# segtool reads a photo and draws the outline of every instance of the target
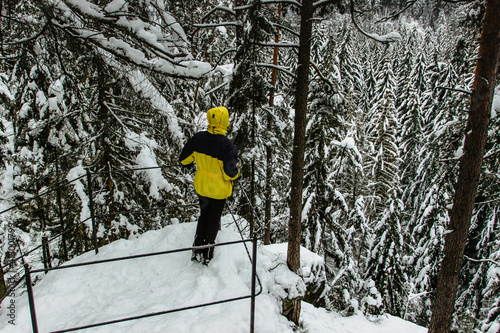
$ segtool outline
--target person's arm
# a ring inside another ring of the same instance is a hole
[[[234,145],[229,140],[224,156],[223,164],[224,174],[224,180],[233,180],[237,179],[240,175],[237,165],[238,160],[237,151]]]
[[[187,142],[183,148],[181,153],[179,157],[179,161],[182,165],[187,166],[191,164],[195,161],[194,154],[194,137],[191,137]]]

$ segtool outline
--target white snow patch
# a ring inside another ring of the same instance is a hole
[[[80,179],[72,183],[79,198],[82,204],[82,209],[80,213],[80,221],[88,220],[85,223],[90,231],[92,227],[91,221],[86,219],[89,219],[91,215],[90,212],[89,203],[90,201],[86,193],[85,188],[83,184]],[[86,174],[86,171],[82,165],[80,160],[78,165],[70,170],[65,178],[69,181],[72,181]]]
[[[164,115],[167,117],[168,124],[168,128],[171,134],[180,142],[182,141],[184,136],[179,127],[177,117],[171,105],[160,93],[143,73],[139,69],[128,73],[129,80],[135,91],[142,95],[143,98],[149,99],[154,107]]]
[[[138,168],[146,168],[148,169],[138,172],[145,172],[150,182],[150,195],[156,199],[160,199],[160,190],[164,189],[167,191],[172,191],[172,186],[163,176],[161,170],[158,165],[154,151],[158,146],[155,140],[147,138],[146,133],[137,134],[132,132],[126,133],[125,144],[130,150],[140,149],[140,151],[136,158],[136,164]]]
[[[190,261],[190,251],[55,271],[48,272],[34,287],[34,293],[39,331],[43,332],[59,330],[132,316],[168,310],[242,296],[250,295],[251,277],[251,265],[243,244],[240,243],[216,248],[214,258],[208,267]],[[237,301],[94,328],[92,333],[157,332],[203,333],[208,332],[248,332],[250,323],[250,299]],[[255,333],[293,333],[293,325],[280,314],[280,304],[275,295],[284,290],[283,286],[295,287],[303,280],[286,268],[286,244],[258,247],[257,271],[263,286],[263,292],[256,298]],[[152,252],[156,252],[191,247],[197,223],[181,223],[145,233],[137,238],[129,240],[119,240],[100,248],[98,255],[91,251],[73,259],[66,264],[80,263]],[[391,316],[383,316],[378,322],[371,322],[361,315],[342,317],[336,313],[316,308],[303,302],[301,319],[309,333],[352,333],[356,332],[387,333],[424,333],[425,329]],[[9,324],[6,310],[0,313],[0,333],[31,332],[30,312],[26,293],[16,293],[17,298],[7,298],[5,302],[16,301],[16,326]],[[302,266],[311,268],[322,263],[322,258],[306,250],[301,253]],[[233,241],[241,238],[228,225],[219,232],[217,243]],[[233,221],[228,215],[221,220],[224,227]],[[81,174],[83,168],[76,168],[71,171],[71,175]],[[250,252],[252,246],[247,242]]]
[[[495,92],[493,97],[491,113],[491,119],[495,119],[500,112],[500,86],[498,86],[495,88]]]

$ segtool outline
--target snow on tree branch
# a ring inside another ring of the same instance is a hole
[[[95,45],[127,63],[174,77],[198,79],[212,71],[212,66],[207,63],[195,61],[190,51],[190,46],[185,33],[182,28],[172,15],[167,12],[165,3],[160,0],[154,0],[136,4],[126,0],[114,0],[107,4],[101,6],[86,0],[36,0],[33,7],[39,11],[33,20],[30,29],[33,35],[11,41],[3,46],[15,45],[36,39],[45,32],[47,24],[57,28],[64,32],[72,38],[79,38]],[[16,13],[17,16],[28,15],[23,13]]]
[[[263,4],[290,4],[296,6],[297,8],[301,8],[302,6],[299,2],[292,0],[264,0],[260,2]],[[245,10],[251,8],[252,4],[248,5],[245,5],[234,8],[236,10]]]
[[[231,15],[236,16],[236,11],[233,10],[227,7],[219,5],[210,10],[202,19],[201,22],[205,22],[211,15],[217,11],[224,11],[231,14]]]
[[[351,0],[350,3],[351,19],[353,23],[357,30],[367,37],[381,43],[388,44],[392,42],[398,41],[402,39],[401,35],[397,32],[392,32],[385,35],[381,36],[375,33],[370,33],[361,28],[355,18],[354,0]]]
[[[264,67],[269,68],[276,69],[284,73],[289,75],[291,77],[295,77],[296,75],[288,69],[282,66],[277,66],[272,64],[264,63],[257,63],[256,65],[260,67]]]

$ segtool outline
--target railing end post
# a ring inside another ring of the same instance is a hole
[[[28,296],[30,310],[32,325],[33,333],[38,333],[38,329],[36,313],[35,306],[33,289],[31,275],[31,271],[29,266],[28,263],[24,263],[25,272],[26,284]]]
[[[254,333],[255,313],[256,290],[256,275],[257,253],[257,237],[254,235],[252,239],[252,266],[251,289],[251,308],[250,329],[250,333]]]

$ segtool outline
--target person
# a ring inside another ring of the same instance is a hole
[[[180,163],[185,166],[196,164],[197,169],[194,179],[194,186],[199,198],[199,204],[201,212],[198,220],[194,242],[194,246],[200,246],[214,244],[220,225],[220,220],[226,199],[232,195],[233,183],[240,175],[237,165],[238,158],[235,146],[225,135],[229,124],[229,114],[227,108],[220,106],[207,111],[208,129],[197,133],[188,140],[183,148],[179,158]],[[193,250],[191,261],[200,262],[206,265],[212,260],[214,253],[214,246],[206,248]]]

